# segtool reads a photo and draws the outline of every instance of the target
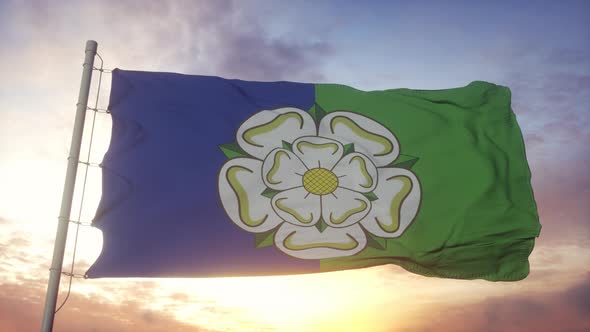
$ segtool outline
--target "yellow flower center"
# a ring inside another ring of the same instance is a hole
[[[328,169],[322,168],[315,168],[307,171],[303,176],[303,185],[305,189],[309,192],[313,194],[320,195],[324,195],[329,194],[336,190],[338,186],[338,179],[336,175]]]

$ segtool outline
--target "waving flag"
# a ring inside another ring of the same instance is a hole
[[[453,278],[516,281],[529,275],[528,258],[540,229],[522,137],[510,104],[510,89],[485,82],[475,82],[460,88],[432,91],[401,89],[367,92],[336,84],[309,84],[286,82],[251,82],[203,76],[114,70],[109,109],[113,120],[112,140],[103,161],[103,195],[93,224],[103,232],[103,251],[87,273],[88,277],[200,277],[273,275],[321,272],[393,264],[420,275]]]

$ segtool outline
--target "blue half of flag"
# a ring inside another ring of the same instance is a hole
[[[305,110],[310,108],[314,102],[314,84],[283,82],[250,82],[203,76],[193,76],[170,73],[141,72],[116,69],[112,74],[112,87],[109,108],[113,124],[110,145],[102,162],[103,178],[102,196],[93,224],[103,233],[103,246],[99,257],[87,272],[87,277],[193,277],[283,274],[316,272],[320,269],[318,260],[302,260],[283,254],[273,246],[256,248],[252,234],[243,231],[228,219],[218,195],[218,174],[222,166],[228,159],[219,148],[219,144],[236,141],[236,129],[257,111],[289,106]]]

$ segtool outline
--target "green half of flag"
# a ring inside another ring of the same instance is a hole
[[[522,135],[511,107],[511,94],[508,88],[478,81],[461,88],[433,91],[400,89],[366,92],[340,85],[324,84],[316,85],[316,103],[323,111],[315,114],[325,115],[338,110],[346,110],[375,120],[395,134],[400,146],[400,156],[392,163],[394,167],[410,168],[419,180],[421,194],[419,206],[414,218],[401,236],[393,238],[376,236],[365,228],[365,232],[369,240],[366,248],[356,255],[321,260],[321,269],[327,271],[387,264],[396,264],[409,271],[427,276],[498,281],[520,280],[529,274],[528,259],[541,228],[530,182],[530,171],[527,163]],[[400,204],[389,195],[386,205],[399,214]],[[383,198],[378,194],[377,200],[372,201],[373,206]]]

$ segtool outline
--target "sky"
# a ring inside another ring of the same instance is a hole
[[[397,88],[440,89],[463,86],[477,79],[511,87],[512,106],[522,130],[532,174],[532,184],[543,228],[530,258],[531,274],[524,280],[510,283],[429,278],[412,274],[394,265],[359,270],[298,276],[210,279],[73,279],[70,298],[56,316],[55,331],[533,331],[585,331],[590,329],[590,176],[590,2],[584,1],[269,1],[156,1],[146,0],[72,1],[24,1],[4,0],[0,2],[0,220],[0,332],[39,330],[58,216],[86,40],[96,39],[105,68],[176,72],[255,80],[341,83],[365,90]],[[79,209],[84,168],[80,168],[72,218],[89,223],[100,195],[100,169],[89,167],[83,207]],[[79,229],[74,272],[83,273],[101,251],[101,232],[85,225]],[[84,138],[83,156],[98,164],[108,145],[111,123],[107,115],[98,114],[92,150],[88,156],[89,135]],[[111,79],[105,73],[98,98],[94,89],[90,100],[105,108]],[[71,267],[76,227],[70,227],[64,269]],[[68,290],[68,278],[62,278],[59,304]]]

